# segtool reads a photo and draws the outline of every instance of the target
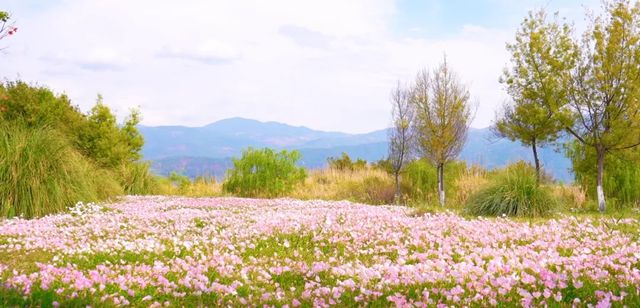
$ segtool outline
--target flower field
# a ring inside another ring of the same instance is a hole
[[[452,213],[413,215],[411,208],[354,204],[347,202],[210,198],[128,197],[116,203],[104,205],[77,205],[69,214],[55,215],[33,220],[13,219],[0,221],[0,306],[132,306],[141,307],[182,306],[273,306],[282,307],[315,306],[496,306],[640,306],[640,247],[638,243],[640,224],[636,219],[602,220],[568,217],[533,223],[508,219],[465,218]]]

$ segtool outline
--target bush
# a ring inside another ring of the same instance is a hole
[[[276,152],[268,148],[262,149],[254,149],[250,148],[244,151],[240,159],[233,159],[233,167],[229,172],[226,180],[223,185],[223,190],[227,192],[241,196],[250,197],[274,197],[281,196],[292,191],[295,185],[303,181],[306,177],[306,173],[304,169],[296,166],[296,162],[300,159],[301,155],[298,151],[289,152],[285,151]]]
[[[522,161],[511,165],[506,168],[506,169],[496,173],[492,182],[469,198],[466,209],[469,214],[483,216],[499,216],[503,215],[519,217],[541,217],[547,215],[558,206],[558,202],[551,193],[545,186],[537,186],[536,179],[535,169],[526,162]]]
[[[607,155],[605,161],[605,169],[603,187],[609,208],[621,208],[640,205],[640,149],[639,147],[622,151],[616,155]],[[566,145],[567,155],[572,160],[572,171],[574,172],[577,184],[579,184],[591,199],[596,199],[596,158],[595,151],[589,147],[586,148],[577,142]]]
[[[355,161],[352,160],[347,153],[343,152],[340,158],[332,157],[328,158],[327,161],[330,169],[335,169],[341,171],[349,171],[364,170],[367,166],[367,162],[362,159],[358,159]]]
[[[96,201],[106,197],[121,194],[122,190],[116,181],[111,177],[102,177],[103,173],[74,149],[65,138],[54,130],[43,128],[27,128],[21,125],[11,125],[5,124],[0,126],[0,184],[0,215],[5,217],[22,216],[28,218],[41,216],[62,211],[80,201]]]
[[[125,193],[131,195],[137,195],[160,194],[160,185],[158,177],[152,174],[150,170],[150,164],[147,162],[138,162],[134,163],[131,163],[121,166],[119,175],[120,181]]]
[[[404,196],[412,202],[435,202],[437,199],[437,168],[427,161],[422,159],[410,162],[401,174],[401,189]],[[447,200],[456,200],[455,196],[457,190],[456,185],[458,179],[468,171],[465,162],[455,161],[445,165],[445,187]]]
[[[141,157],[140,152],[144,142],[142,137],[136,126],[140,121],[140,115],[138,111],[134,110],[129,114],[123,123],[118,124],[112,111],[102,103],[102,97],[98,95],[98,100],[94,107],[87,114],[83,114],[77,107],[73,106],[67,95],[57,95],[47,88],[40,86],[33,86],[21,81],[0,83],[0,122],[33,128],[47,127],[60,133],[76,150],[102,167],[115,170],[124,164],[135,162]]]
[[[291,195],[295,198],[303,199],[342,200],[347,200],[355,202],[370,204],[389,204],[393,203],[395,192],[393,178],[384,171],[376,168],[368,168],[351,171],[345,170],[341,171],[336,169],[329,168],[329,169],[316,170],[312,172],[302,185],[298,185]]]

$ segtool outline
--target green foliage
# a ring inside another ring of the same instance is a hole
[[[360,159],[355,160],[357,161],[352,161],[348,154],[342,151],[341,157],[331,157],[327,159],[329,167],[336,170],[343,171],[347,171],[364,170],[367,166],[367,161]]]
[[[151,173],[150,168],[150,163],[146,162],[136,162],[121,166],[119,176],[121,184],[126,194],[133,195],[156,194],[160,193],[160,182],[159,178]]]
[[[415,202],[430,202],[437,199],[438,182],[437,169],[433,164],[423,159],[419,160],[415,160],[407,164],[402,174],[402,192],[406,198]],[[445,179],[445,185],[453,189],[455,194],[455,184],[456,180],[466,172],[467,168],[465,163],[461,161],[454,161],[445,165],[444,173],[448,175]]]
[[[603,14],[591,17],[591,22],[580,39],[572,36],[573,28],[570,24],[556,20],[548,22],[543,11],[530,15],[522,24],[521,30],[516,34],[516,42],[508,45],[513,69],[505,72],[505,82],[511,95],[537,105],[561,121],[565,129],[585,146],[596,152],[595,164],[597,169],[596,184],[601,189],[604,185],[604,163],[609,155],[614,155],[640,144],[640,84],[637,79],[640,74],[640,5],[637,1],[614,0],[603,3]],[[598,193],[598,202],[600,211],[606,210],[604,194]],[[526,124],[531,124],[536,121],[530,119]]]
[[[636,148],[619,152],[617,155],[610,155],[606,157],[605,162],[604,184],[603,187],[605,193],[610,199],[612,203],[622,207],[626,207],[640,203],[640,150]],[[572,170],[575,176],[576,183],[580,185],[587,193],[589,197],[596,198],[596,178],[597,174],[596,163],[596,155],[595,150],[581,146],[576,140],[575,142],[566,145],[566,153],[572,162]]]
[[[381,159],[377,161],[372,163],[371,166],[372,168],[384,171],[389,174],[393,174],[393,168],[391,160],[387,158],[388,159]]]
[[[468,199],[466,210],[470,215],[489,216],[500,216],[502,215],[520,217],[541,217],[549,215],[552,211],[558,207],[559,203],[552,194],[547,187],[537,185],[535,168],[525,162],[521,161],[511,165],[494,175],[492,182],[486,187],[477,192]]]
[[[240,196],[253,197],[274,197],[281,196],[293,190],[295,185],[304,181],[306,174],[304,169],[296,166],[296,162],[300,159],[301,155],[298,151],[289,152],[285,151],[276,152],[271,149],[256,149],[250,148],[244,151],[240,159],[234,158],[233,163],[234,167],[229,172],[226,180],[223,185],[223,190]]]
[[[21,81],[10,81],[0,85],[0,120],[5,123],[12,123],[29,127],[42,127],[46,126],[54,129],[68,137],[73,144],[77,144],[78,140],[78,134],[84,130],[84,116],[77,107],[72,105],[70,101],[66,95],[55,95],[52,91],[45,87],[37,86],[33,86]]]
[[[0,216],[9,217],[22,215],[29,218],[41,216],[62,211],[79,201],[95,201],[107,196],[123,193],[118,183],[107,177],[74,149],[62,135],[51,129],[41,128],[30,129],[20,125],[10,125],[5,123],[0,126],[0,184]]]
[[[424,70],[418,73],[410,94],[412,103],[415,109],[414,132],[419,153],[437,167],[439,202],[441,206],[445,206],[445,188],[446,184],[444,167],[449,162],[456,159],[460,153],[466,141],[469,123],[471,122],[470,93],[467,86],[463,84],[457,74],[450,67],[445,59],[439,66],[431,72]]]
[[[136,126],[140,121],[140,112],[134,109],[122,125],[118,125],[115,115],[111,111],[102,101],[102,97],[98,95],[98,101],[88,114],[82,114],[77,107],[73,106],[66,95],[57,95],[45,87],[33,86],[21,81],[0,83],[0,118],[3,122],[14,123],[28,127],[49,127],[58,131],[63,135],[83,154],[94,161],[100,166],[115,169],[140,159],[140,152],[144,141]]]
[[[10,17],[10,16],[7,12],[3,11],[0,11],[0,22],[4,22],[3,23],[8,21]]]
[[[83,130],[79,136],[79,146],[85,154],[93,159],[101,166],[109,168],[114,168],[138,160],[141,156],[139,153],[144,142],[136,127],[140,120],[139,114],[136,110],[132,112],[122,127],[118,126],[115,116],[107,106],[103,104],[101,96],[98,96],[98,100],[96,104],[86,116],[86,123]]]
[[[561,25],[557,18],[548,23],[545,11],[529,12],[528,17],[522,22],[521,27],[516,34],[516,42],[507,44],[507,48],[511,55],[512,66],[505,69],[499,81],[505,85],[506,90],[513,100],[513,104],[504,104],[497,115],[493,129],[495,134],[513,141],[519,141],[524,145],[532,148],[536,170],[539,180],[541,169],[537,149],[556,140],[566,125],[570,125],[571,116],[568,109],[562,109],[558,107],[565,101],[568,95],[566,84],[569,78],[567,69],[575,64],[575,46],[571,39],[571,28],[567,25]]]
[[[15,192],[2,198],[3,206],[16,208],[5,208],[4,215],[12,216],[21,213],[28,216],[37,216],[56,211],[78,201],[96,201],[126,192],[132,194],[145,194],[157,191],[155,178],[149,171],[149,165],[137,162],[144,141],[136,126],[140,120],[140,113],[134,109],[122,125],[118,125],[114,115],[99,95],[98,102],[88,114],[84,114],[72,104],[66,95],[56,95],[46,87],[30,85],[21,81],[0,82],[0,118],[5,134],[9,131],[18,134],[6,139],[4,151],[13,155],[4,158],[2,166],[8,168],[4,177],[11,177],[11,181],[2,181],[4,187]],[[27,155],[24,149],[32,149],[33,154]],[[60,162],[66,155],[68,162]],[[34,189],[26,189],[32,184]],[[46,198],[45,192],[52,194]]]
[[[174,186],[178,188],[182,189],[186,187],[191,184],[190,178],[186,176],[178,173],[174,171],[169,175],[168,179],[172,184]]]

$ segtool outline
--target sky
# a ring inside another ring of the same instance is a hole
[[[8,11],[19,30],[17,34],[0,42],[0,78],[7,80],[19,79],[48,87],[58,93],[66,93],[83,112],[89,110],[100,93],[121,119],[133,108],[140,108],[144,125],[173,125],[200,126],[229,117],[242,117],[265,121],[274,121],[321,130],[362,133],[386,127],[390,124],[390,91],[399,82],[410,83],[419,69],[436,67],[444,57],[471,91],[472,103],[478,108],[471,126],[479,128],[491,125],[496,107],[509,99],[498,79],[510,59],[504,45],[512,40],[520,23],[530,10],[540,8],[559,13],[580,28],[585,24],[585,10],[598,11],[599,0],[570,1],[566,0],[448,0],[421,1],[399,0],[330,0],[314,1],[292,0],[251,1],[147,0],[1,0],[0,10]]]

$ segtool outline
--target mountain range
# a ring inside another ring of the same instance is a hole
[[[354,134],[320,131],[301,126],[293,126],[276,122],[264,122],[242,118],[231,118],[222,120],[200,127],[172,126],[138,126],[145,139],[145,144],[142,151],[145,160],[151,161],[153,171],[162,175],[166,175],[173,171],[192,177],[202,175],[222,178],[226,170],[232,166],[231,158],[240,156],[243,149],[250,147],[258,148],[267,147],[276,149],[299,150],[302,155],[299,165],[309,168],[319,168],[325,166],[328,158],[339,156],[343,151],[354,159],[360,158],[369,161],[376,161],[386,157],[388,146],[387,139],[388,133],[387,128],[363,134]],[[476,129],[471,127],[460,159],[489,168],[500,167],[517,160],[532,160],[531,150],[515,142],[494,137],[489,128]],[[570,161],[561,153],[550,148],[543,148],[540,152],[541,160],[545,169],[557,179],[566,182],[572,181],[570,170]]]

